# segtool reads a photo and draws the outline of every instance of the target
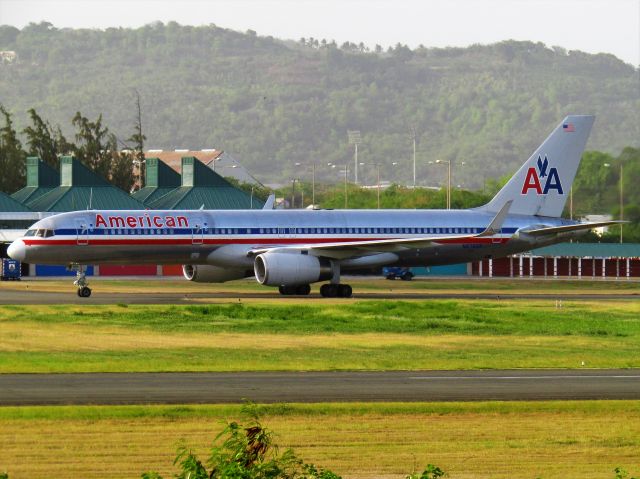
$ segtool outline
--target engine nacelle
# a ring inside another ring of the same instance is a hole
[[[231,269],[208,265],[183,265],[182,268],[184,277],[190,281],[208,283],[220,283],[233,280],[240,279],[251,276],[253,272],[242,269]]]
[[[268,252],[259,255],[255,258],[254,267],[255,277],[260,284],[272,286],[292,285],[302,285],[330,279],[332,276],[332,270],[330,262],[325,259],[321,259],[310,255],[295,253],[284,253]]]

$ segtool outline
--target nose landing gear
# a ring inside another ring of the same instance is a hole
[[[77,286],[77,293],[79,297],[87,298],[91,296],[91,290],[88,286],[88,282],[86,279],[86,266],[82,265],[72,265],[72,269],[76,271],[76,280],[74,281],[74,285]]]

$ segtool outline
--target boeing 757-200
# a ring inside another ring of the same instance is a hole
[[[184,277],[193,281],[214,283],[254,276],[260,284],[279,287],[280,294],[309,295],[311,283],[327,281],[319,290],[323,297],[351,297],[353,288],[339,281],[341,273],[350,270],[388,265],[415,266],[450,264],[500,257],[567,240],[592,228],[617,222],[582,223],[560,218],[594,120],[593,116],[570,115],[566,117],[488,204],[477,208],[462,210],[146,210],[139,211],[87,210],[59,214],[38,221],[20,238],[10,245],[8,253],[12,258],[30,263],[67,265],[77,271],[78,296],[86,297],[91,294],[85,275],[86,265],[143,263],[164,264],[183,264]]]

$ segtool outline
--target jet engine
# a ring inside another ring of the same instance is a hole
[[[260,284],[272,286],[278,286],[285,285],[289,286],[310,284],[316,282],[331,279],[332,275],[332,268],[329,260],[319,258],[305,254],[289,253],[266,252],[259,255],[255,258],[254,267],[255,277]]]
[[[182,268],[184,277],[190,281],[208,283],[220,283],[232,280],[245,278],[252,275],[251,271],[249,271],[242,269],[233,269],[225,268],[209,265],[183,265]]]

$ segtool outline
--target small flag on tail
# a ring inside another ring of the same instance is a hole
[[[564,132],[575,132],[575,128],[573,123],[564,123],[562,126]]]

